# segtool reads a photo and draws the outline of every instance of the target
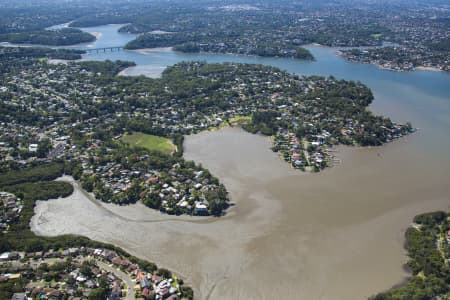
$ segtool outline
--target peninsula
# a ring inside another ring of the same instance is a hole
[[[370,146],[381,145],[414,131],[411,124],[401,125],[371,113],[366,109],[373,99],[371,91],[360,83],[316,76],[304,77],[287,73],[276,68],[257,65],[228,63],[222,64],[209,64],[198,62],[180,63],[165,70],[161,79],[116,76],[121,70],[133,64],[126,62],[84,62],[64,64],[49,64],[43,59],[35,59],[34,50],[30,48],[17,53],[8,51],[1,62],[6,72],[1,83],[2,130],[0,134],[2,145],[2,169],[22,168],[34,163],[46,163],[59,159],[67,162],[65,172],[80,180],[84,188],[102,201],[124,204],[141,201],[148,206],[169,214],[222,215],[230,202],[225,187],[205,169],[181,158],[183,135],[194,133],[238,120],[244,129],[254,133],[260,132],[274,137],[273,149],[294,167],[304,170],[318,171],[330,165],[333,157],[328,150],[331,146],[340,144]],[[122,135],[132,132],[167,137],[177,146],[177,151],[171,154],[122,142]]]
[[[35,45],[58,46],[66,46],[78,44],[83,43],[92,42],[96,40],[95,36],[89,33],[73,28],[61,28],[63,29],[51,30],[44,30],[27,32],[13,33],[0,34],[0,42],[7,42],[15,44],[31,44]]]

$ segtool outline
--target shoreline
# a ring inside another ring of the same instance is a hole
[[[383,161],[376,156],[377,149],[368,149],[364,151],[351,147],[343,148],[338,154],[346,163],[313,176],[301,174],[290,168],[268,147],[270,139],[244,132],[237,128],[224,128],[223,132],[204,132],[187,138],[186,158],[203,164],[226,185],[232,194],[233,202],[239,204],[231,208],[234,212],[216,220],[172,220],[140,205],[119,206],[112,204],[93,202],[79,194],[81,199],[67,198],[38,202],[33,220],[45,222],[36,222],[33,231],[41,235],[51,235],[73,233],[117,245],[133,255],[156,262],[187,279],[186,283],[194,288],[197,299],[231,299],[236,288],[238,293],[249,297],[256,296],[255,289],[259,289],[270,297],[273,292],[263,287],[268,285],[266,276],[258,276],[252,281],[255,273],[264,274],[280,263],[273,253],[286,254],[287,275],[283,269],[277,269],[276,276],[282,276],[290,284],[292,280],[304,282],[287,290],[285,295],[297,291],[302,298],[309,299],[314,298],[315,287],[330,283],[329,293],[341,295],[337,299],[344,299],[346,292],[339,287],[349,280],[358,280],[359,268],[368,257],[375,261],[374,270],[368,273],[372,288],[363,285],[355,293],[361,298],[403,283],[410,275],[404,268],[404,232],[418,211],[438,209],[449,204],[432,194],[429,201],[412,200],[391,205],[392,199],[399,199],[397,194],[387,197],[385,209],[379,211],[375,202],[360,203],[359,191],[349,202],[344,192],[342,202],[335,198],[334,187],[344,188],[348,182],[355,186],[353,178],[362,178],[362,174],[384,172],[385,168],[379,165],[391,165],[392,154],[406,147],[405,143],[395,143],[383,149]],[[215,160],[215,150],[231,144],[231,149],[225,149],[219,156],[228,156],[221,162]],[[381,180],[375,184],[365,184],[369,191],[391,181]],[[389,246],[379,252],[371,250],[381,241]],[[240,156],[244,157],[241,163],[237,165],[233,149],[239,149]],[[379,276],[379,269],[385,271],[386,265],[393,265],[389,268],[390,276]],[[341,280],[332,279],[335,269],[344,274]],[[317,233],[329,230],[328,238],[324,239]],[[266,168],[272,171],[265,176],[260,176]],[[317,189],[324,190],[325,194],[316,195]],[[367,236],[367,231],[371,231],[376,238]],[[279,193],[286,193],[291,196],[284,198]],[[254,164],[262,159],[266,164]],[[324,257],[336,257],[340,259],[324,259]],[[354,206],[360,212],[354,215]],[[403,186],[401,181],[392,184]],[[348,261],[357,261],[353,266]],[[343,247],[331,247],[337,244]],[[266,258],[262,264],[260,258]],[[257,166],[251,170],[250,165]]]
[[[310,43],[301,46],[306,47],[310,46],[317,47],[321,47],[333,49],[337,49],[335,55],[342,58],[349,62],[360,64],[365,64],[377,66],[378,68],[389,71],[400,72],[428,71],[448,73],[440,69],[435,67],[431,67],[421,66],[415,67],[411,70],[395,69],[383,66],[379,64],[371,62],[363,62],[352,60],[346,57],[344,53],[339,50],[340,49],[346,48],[350,49],[355,48],[362,48],[360,49],[368,48],[381,47],[379,46],[373,46],[351,47],[335,47],[324,45],[317,43]],[[170,47],[164,47],[146,48],[125,50],[134,52],[146,55],[159,52],[174,52],[174,46]],[[79,29],[89,33],[95,36],[96,40],[102,38],[102,33],[95,31],[91,32],[87,30],[92,27],[81,28],[77,27]],[[257,55],[245,55],[234,53],[225,53],[225,55],[241,56],[258,57],[262,57]],[[135,75],[126,74],[126,70],[124,70],[118,74],[120,75],[127,76],[139,76]],[[63,46],[56,46],[36,45],[30,44],[32,45],[26,45],[31,47],[35,46],[52,47],[65,47]],[[198,52],[200,55],[201,53],[208,54],[220,54],[222,53],[204,52]],[[123,24],[108,24],[100,26],[121,25],[125,25]],[[78,44],[70,45],[71,47],[84,44],[82,43]],[[11,44],[11,46],[21,47],[19,45]],[[283,58],[285,57],[273,56],[273,58]],[[298,60],[295,58],[287,58],[289,59]],[[150,76],[151,79],[156,77]],[[310,61],[308,60],[301,60],[304,61]],[[99,26],[93,26],[94,28]],[[160,32],[157,29],[156,32]]]
[[[444,72],[445,74],[445,71],[440,69],[436,67],[429,67],[423,66],[419,66],[414,68],[416,69],[414,70],[425,71],[429,71],[440,72]]]
[[[87,32],[92,35],[96,38],[97,41],[99,39],[104,35],[100,32],[94,31],[92,32]]]
[[[304,47],[308,47],[308,46],[329,48],[332,49],[336,49],[336,56],[340,57],[347,61],[352,63],[373,65],[381,69],[389,71],[400,72],[429,71],[446,73],[450,73],[435,67],[431,67],[421,66],[415,67],[411,70],[394,69],[380,65],[376,63],[370,62],[364,62],[352,60],[347,58],[339,49],[347,48],[345,47],[335,47],[324,45],[317,43],[310,43],[301,46]],[[129,50],[125,49],[125,50],[134,52],[146,55],[147,54],[151,54],[157,52],[169,52],[173,51],[174,47],[156,47],[154,48],[146,48]],[[65,46],[55,46],[32,44],[11,44],[7,42],[1,42],[0,46],[13,47],[45,47],[55,48],[67,47]],[[90,28],[94,28],[104,26],[127,25],[125,24],[116,24],[112,23],[98,26],[86,27],[75,27],[85,32],[87,32],[93,35],[98,39],[102,38],[102,33],[94,31],[89,31]],[[347,47],[348,49],[355,48],[373,48],[371,46],[367,47],[363,46],[361,47]],[[229,53],[224,53],[227,55],[240,56],[243,54]],[[83,45],[84,43],[69,45],[68,47]],[[126,74],[126,69],[125,72],[119,75],[130,76],[139,76]],[[222,53],[200,52],[198,53],[213,54],[220,54]],[[242,56],[257,57],[261,57],[256,55],[244,55]],[[65,24],[55,25],[56,26],[70,24],[70,22]],[[272,58],[284,58],[275,56]],[[378,46],[372,46],[374,47],[380,47]]]
[[[312,43],[301,46],[304,47],[308,47],[308,46],[324,48],[332,49],[336,49],[335,54],[336,56],[341,58],[350,63],[371,65],[375,66],[380,69],[388,71],[399,72],[431,71],[436,72],[449,73],[435,67],[429,67],[421,66],[415,67],[410,70],[400,69],[396,69],[388,67],[372,62],[363,62],[349,59],[340,49],[344,47],[333,47],[316,43]],[[176,52],[173,47],[158,47],[154,48],[147,48],[128,50],[127,51],[135,52],[140,54],[147,55],[160,52]],[[234,53],[223,53],[207,52],[201,51],[196,54],[215,55],[224,55],[237,56],[248,57],[265,58],[257,55],[249,55]],[[284,57],[274,56],[268,58],[280,58],[305,61],[311,61],[307,60],[298,59],[291,57]],[[126,74],[126,70],[123,70],[120,75],[131,76],[140,76],[136,74]],[[140,66],[138,65],[130,68],[135,68]],[[188,52],[183,54],[189,54]],[[143,74],[141,75],[148,76]]]
[[[374,62],[368,62],[355,60],[351,59],[347,56],[340,50],[336,50],[335,52],[336,56],[337,56],[347,61],[352,63],[361,64],[372,65],[380,69],[388,71],[398,72],[400,73],[405,72],[426,71],[437,72],[446,73],[450,73],[435,67],[418,66],[413,68],[414,69],[396,69],[389,67],[387,67],[378,63]]]
[[[127,221],[134,222],[161,222],[174,221],[202,223],[222,219],[212,216],[197,216],[184,214],[179,216],[166,214],[152,208],[145,206],[141,201],[131,204],[122,205],[99,201],[101,200],[96,199],[95,195],[86,191],[82,188],[80,183],[71,176],[65,175],[55,180],[58,181],[62,181],[70,183],[74,188],[95,205],[110,212],[110,213]],[[130,211],[134,209],[145,212],[143,219],[137,219],[135,218],[131,219],[131,213],[129,218],[125,218],[116,212],[119,207],[121,211],[128,207]],[[226,214],[222,217],[225,217],[229,214]]]

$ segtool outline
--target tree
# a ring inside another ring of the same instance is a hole
[[[85,276],[87,277],[91,277],[93,275],[92,271],[92,267],[90,263],[88,261],[84,261],[81,266],[80,269],[80,273]]]
[[[88,297],[88,300],[106,300],[108,296],[108,292],[106,289],[102,288],[96,288],[98,289],[93,289],[90,293]]]
[[[92,192],[94,188],[94,185],[96,181],[96,179],[95,175],[91,175],[93,176],[83,176],[81,179],[83,189],[84,189],[89,192]]]
[[[50,150],[52,149],[52,145],[50,141],[51,140],[45,139],[38,144],[37,152],[36,153],[38,158],[45,158]]]
[[[182,299],[183,298],[185,298],[190,300],[194,299],[194,293],[192,289],[192,288],[186,286],[182,286],[180,290],[181,290]]]
[[[168,270],[163,268],[159,268],[157,272],[159,276],[164,277],[162,278],[170,279],[172,276],[171,272]]]

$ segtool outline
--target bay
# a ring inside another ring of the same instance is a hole
[[[450,75],[441,72],[419,71],[406,73],[383,70],[375,66],[348,62],[337,56],[336,49],[311,45],[309,49],[317,59],[311,62],[279,58],[266,58],[217,54],[185,54],[163,49],[143,53],[132,51],[89,53],[83,60],[132,60],[138,65],[125,73],[158,76],[165,67],[187,59],[211,62],[239,62],[272,65],[296,74],[329,76],[362,82],[372,89],[375,99],[370,108],[374,113],[386,115],[398,122],[410,121],[420,129],[417,133],[381,147],[363,148],[337,147],[336,154],[341,164],[318,174],[306,174],[294,171],[270,150],[270,140],[266,137],[247,133],[238,128],[231,128],[189,136],[185,139],[185,157],[203,164],[226,185],[234,205],[225,217],[218,219],[178,218],[162,215],[139,204],[121,207],[99,203],[80,191],[68,198],[38,203],[32,222],[33,231],[43,235],[73,233],[116,244],[141,257],[146,258],[177,272],[193,286],[198,299],[363,299],[403,281],[408,277],[402,266],[407,260],[403,246],[405,231],[415,214],[440,209],[450,209]],[[101,34],[96,42],[75,47],[85,49],[124,45],[133,35],[117,33],[118,24],[83,29]]]

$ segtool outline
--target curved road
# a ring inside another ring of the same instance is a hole
[[[112,273],[126,283],[127,287],[127,295],[126,299],[129,300],[134,300],[135,298],[134,284],[130,276],[123,272],[99,260],[95,259],[95,260],[97,264],[100,268]]]
[[[79,259],[79,261],[90,260],[95,260],[96,264],[102,269],[113,274],[127,284],[127,295],[125,299],[128,300],[135,300],[135,296],[134,284],[130,276],[128,275],[124,272],[120,270],[119,270],[112,266],[92,256],[87,256],[89,257],[84,257],[81,259]]]

